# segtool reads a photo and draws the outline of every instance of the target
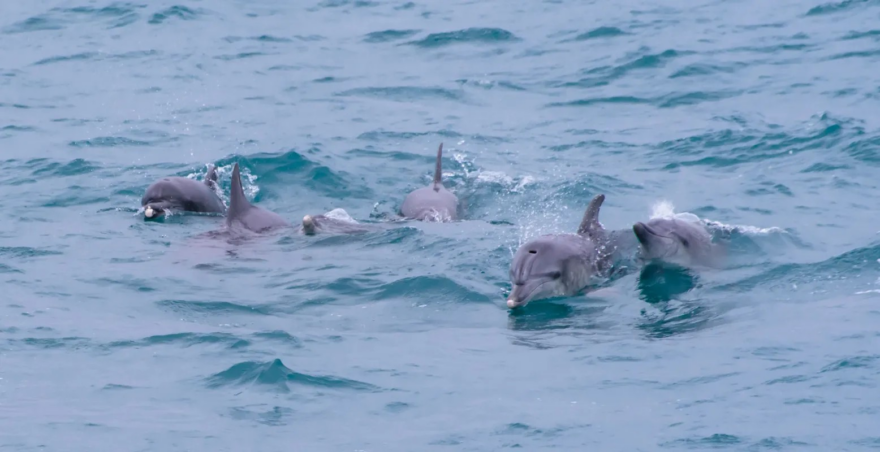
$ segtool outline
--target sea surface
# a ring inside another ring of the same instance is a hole
[[[0,10],[0,451],[429,451],[566,450],[614,451],[767,450],[859,451],[880,449],[880,70],[880,2],[872,0],[602,1],[162,0],[132,3],[101,0],[7,0]],[[636,266],[598,291],[507,310],[508,270],[516,248],[535,235],[575,231],[588,201],[599,192],[607,195],[600,219],[607,229],[626,229],[655,215],[693,214],[730,244],[725,268],[694,270],[661,265]],[[381,226],[375,233],[304,236],[291,230],[236,243],[204,235],[224,226],[220,216],[175,215],[162,222],[144,221],[139,200],[149,183],[169,175],[203,178],[209,163],[220,168],[220,184],[227,202],[232,164],[241,164],[247,197],[296,224],[305,216],[342,208],[357,221]],[[436,148],[444,143],[443,180],[466,207],[461,222],[433,223],[395,221],[404,194],[431,181]]]

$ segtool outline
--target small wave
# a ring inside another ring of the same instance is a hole
[[[23,259],[58,255],[62,255],[63,253],[58,251],[28,247],[17,246],[13,247],[0,247],[0,257],[7,259]]]
[[[734,62],[726,65],[698,63],[688,65],[670,75],[670,79],[689,77],[714,75],[719,73],[730,74],[749,66],[745,63]]]
[[[463,302],[475,302],[480,303],[492,301],[489,297],[470,290],[448,278],[437,276],[418,276],[405,278],[380,286],[372,297],[375,300],[382,300],[400,297],[408,298],[413,297],[418,299],[419,306],[427,303],[431,304],[444,301]]]
[[[244,59],[253,58],[263,56],[268,56],[272,55],[267,53],[261,52],[241,52],[243,53],[232,54],[228,54],[216,56],[214,58],[219,60],[226,61],[230,61]]]
[[[379,129],[374,131],[366,132],[359,135],[358,139],[374,141],[391,140],[408,140],[421,137],[430,136],[437,136],[443,138],[460,138],[464,135],[454,131],[444,129],[428,132],[401,132],[387,131]],[[371,153],[375,155],[388,155],[388,153],[383,153],[365,150],[355,150],[351,153],[358,153],[367,154]],[[394,153],[396,155],[410,155],[412,154]]]
[[[3,32],[9,34],[63,29],[68,25],[92,21],[104,21],[109,19],[107,23],[108,28],[118,28],[132,23],[139,18],[137,10],[146,6],[127,3],[113,3],[105,7],[99,8],[84,6],[69,8],[54,8],[43,14],[38,15],[4,28]]]
[[[356,8],[371,7],[378,6],[379,3],[368,0],[325,0],[318,4],[319,7],[328,8],[334,8],[346,6],[352,6]]]
[[[613,96],[611,97],[603,97],[582,99],[573,101],[563,102],[556,102],[547,104],[548,107],[585,107],[602,104],[649,104],[653,101],[649,99],[640,98],[632,96]]]
[[[435,33],[429,35],[421,40],[408,42],[408,44],[425,48],[436,48],[450,45],[466,43],[501,43],[521,41],[522,40],[512,33],[506,30],[498,28],[470,28],[451,32]]]
[[[836,13],[870,5],[875,2],[871,0],[843,0],[845,1],[828,3],[811,8],[806,14],[806,16],[813,16]]]
[[[132,146],[149,146],[155,143],[139,140],[135,140],[123,137],[97,137],[92,139],[71,141],[67,145],[74,147],[109,147]]]
[[[865,38],[869,38],[880,39],[880,30],[871,30],[864,32],[859,32],[851,31],[841,39],[843,40],[852,40]]]
[[[157,25],[169,20],[176,19],[188,21],[189,20],[193,20],[203,14],[202,10],[197,11],[184,6],[176,5],[155,13],[154,13],[148,22],[150,24]]]
[[[455,91],[437,87],[429,88],[425,87],[403,86],[395,87],[379,87],[357,88],[344,91],[335,94],[336,96],[347,97],[371,97],[400,102],[409,102],[421,100],[434,100],[439,99],[443,100],[462,101],[465,99],[465,94],[461,91]]]
[[[390,29],[387,30],[372,32],[366,35],[363,40],[368,43],[380,43],[393,41],[408,38],[418,33],[420,30],[411,29],[403,30],[398,30]]]
[[[184,315],[198,314],[201,315],[217,315],[221,316],[233,314],[242,314],[271,315],[271,312],[265,307],[244,305],[230,302],[216,301],[199,301],[177,300],[163,300],[155,303],[162,308],[172,312]]]
[[[576,41],[582,41],[601,38],[608,38],[626,35],[629,34],[615,27],[602,26],[581,34],[580,34],[573,39]]]
[[[205,344],[216,344],[225,345],[229,348],[241,348],[249,345],[247,341],[228,333],[206,333],[208,334],[184,332],[171,334],[150,336],[140,340],[115,341],[108,344],[107,348],[146,347],[160,345],[178,345],[184,347],[188,347]]]
[[[324,389],[337,389],[374,392],[380,389],[375,386],[364,382],[331,376],[320,375],[316,376],[295,372],[285,366],[279,358],[269,362],[263,362],[249,361],[236,364],[226,370],[207,378],[207,386],[213,389],[230,386],[252,385],[284,393],[290,392],[289,384],[308,386]]]

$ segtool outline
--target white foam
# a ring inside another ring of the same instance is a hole
[[[735,230],[745,234],[754,235],[764,235],[774,233],[782,233],[787,232],[783,229],[775,226],[766,228],[748,225],[732,225],[713,220],[703,219],[693,213],[687,212],[676,213],[675,208],[673,203],[667,200],[660,200],[652,206],[652,210],[651,219],[660,218],[678,219],[695,223],[701,223],[708,227],[729,231]]]
[[[343,208],[335,208],[325,213],[324,216],[332,219],[352,223],[357,224],[357,221],[352,218]]]

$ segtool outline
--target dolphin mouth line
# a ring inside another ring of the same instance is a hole
[[[535,293],[545,285],[549,283],[549,281],[545,281],[540,284],[528,293],[526,297],[522,298],[528,301],[520,301],[509,296],[507,300],[507,304],[509,308],[514,309],[512,308],[523,307],[533,301],[529,296],[533,295]]]

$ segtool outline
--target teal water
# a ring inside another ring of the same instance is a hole
[[[480,450],[870,450],[879,448],[880,244],[876,215],[880,158],[880,4],[874,1],[589,2],[559,1],[157,1],[140,3],[44,0],[0,5],[0,380],[0,450],[302,450],[353,451]],[[602,222],[618,230],[672,207],[712,223],[732,243],[731,264],[723,270],[694,272],[654,266],[631,272],[597,294],[536,302],[515,313],[505,307],[510,259],[518,244],[537,234],[575,230],[589,198],[605,192]],[[468,207],[463,221],[448,224],[406,223],[361,236],[278,234],[240,244],[202,237],[223,223],[217,217],[177,216],[158,224],[138,217],[139,198],[150,183],[166,175],[200,177],[215,163],[227,195],[232,163],[241,163],[249,197],[295,223],[303,216],[342,207],[358,221],[385,224],[408,191],[429,182],[438,143],[444,142],[446,183]]]

